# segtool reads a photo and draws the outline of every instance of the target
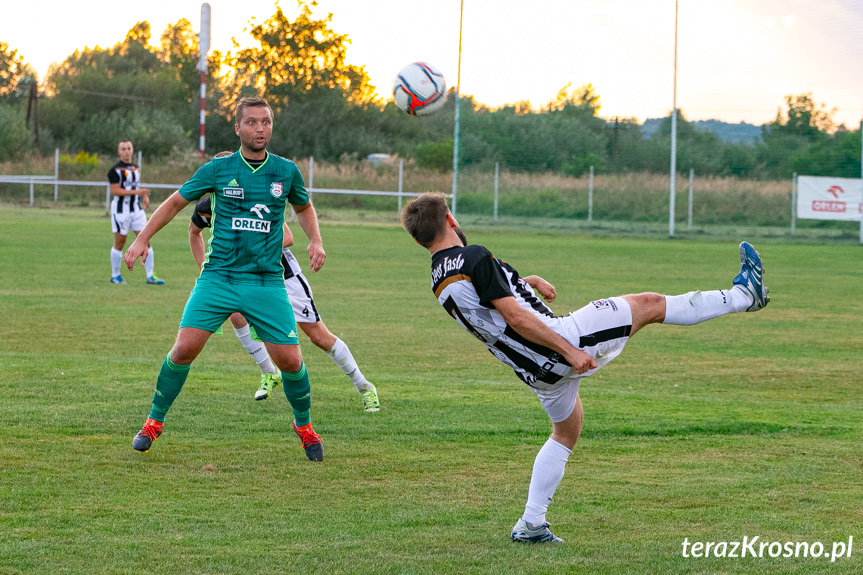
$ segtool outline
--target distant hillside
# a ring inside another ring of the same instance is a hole
[[[722,141],[737,143],[751,143],[760,141],[761,137],[761,126],[749,124],[744,122],[733,124],[711,119],[711,120],[690,121],[696,129],[715,133]],[[646,119],[642,127],[642,132],[645,137],[649,137],[658,130],[663,119],[659,118]]]

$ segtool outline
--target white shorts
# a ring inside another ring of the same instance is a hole
[[[561,422],[568,418],[573,412],[578,394],[580,382],[580,378],[575,378],[560,382],[552,389],[547,390],[531,388],[538,397],[542,405],[552,422]]]
[[[303,275],[299,274],[285,280],[285,284],[295,317],[296,323],[315,323],[321,320],[314,303],[312,290]]]
[[[147,222],[147,218],[144,210],[137,210],[111,214],[112,230],[113,233],[119,233],[124,236],[128,235],[130,231],[140,232],[145,226]]]
[[[546,389],[532,388],[552,421],[557,422],[565,420],[573,411],[581,379],[595,373],[622,352],[631,332],[632,316],[631,309],[627,301],[620,297],[614,297],[594,301],[566,316],[556,318],[548,325],[556,332],[576,347],[583,350],[595,359],[597,367],[579,376],[574,376],[567,380],[562,380]]]

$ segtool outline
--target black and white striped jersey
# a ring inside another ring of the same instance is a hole
[[[137,165],[124,162],[121,160],[109,169],[107,175],[110,184],[119,184],[121,188],[127,191],[135,190],[139,189],[140,183],[140,171]],[[111,213],[116,213],[133,212],[140,209],[139,195],[116,196],[112,196],[111,207]]]
[[[524,338],[505,322],[504,317],[492,306],[492,300],[510,296],[515,297],[520,306],[527,309],[548,325],[556,320],[550,309],[540,301],[530,286],[519,276],[517,271],[503,261],[496,258],[483,246],[471,245],[464,247],[454,247],[436,252],[432,257],[432,290],[445,310],[466,330],[482,342],[496,358],[511,367],[522,381],[532,386],[536,383],[553,384],[572,375],[571,365],[558,353]]]
[[[302,274],[302,268],[298,261],[289,248],[285,247],[283,249],[282,264],[285,269],[284,278],[287,279],[298,276]]]

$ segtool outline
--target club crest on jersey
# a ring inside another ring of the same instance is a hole
[[[237,187],[224,187],[223,190],[223,196],[226,197],[244,199],[244,189]]]
[[[597,310],[601,310],[610,309],[617,312],[617,306],[612,300],[606,299],[599,300],[593,301],[591,303]]]
[[[277,198],[281,197],[283,193],[283,188],[281,182],[273,182],[271,185],[270,193]]]

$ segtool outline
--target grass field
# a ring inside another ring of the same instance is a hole
[[[309,463],[290,429],[290,409],[281,391],[265,403],[252,400],[260,373],[232,333],[210,339],[166,421],[165,433],[147,455],[132,451],[131,440],[148,413],[155,375],[175,336],[180,313],[197,273],[186,243],[186,213],[155,237],[156,271],[168,284],[147,287],[142,269],[125,275],[129,286],[109,285],[109,221],[97,210],[34,210],[4,205],[0,215],[0,575],[74,573],[88,574],[465,573],[863,573],[863,250],[855,245],[789,245],[777,239],[758,242],[773,300],[763,312],[722,318],[695,327],[651,326],[634,338],[621,357],[581,385],[585,427],[547,517],[566,545],[524,546],[509,542],[509,530],[523,510],[533,458],[551,428],[536,398],[440,309],[429,289],[428,255],[394,224],[321,224],[329,259],[322,272],[310,276],[319,309],[330,328],[349,344],[362,369],[379,388],[383,411],[365,415],[353,387],[324,354],[304,341],[303,350],[312,380],[314,424],[325,440],[325,462]],[[599,297],[646,290],[671,293],[728,287],[737,270],[737,241],[678,241],[541,233],[464,226],[470,241],[485,244],[523,273],[543,275],[559,289],[553,309],[562,314]],[[766,542],[821,542],[829,557],[684,558],[682,541],[733,542],[757,536]],[[852,556],[830,561],[831,544],[854,538]]]

